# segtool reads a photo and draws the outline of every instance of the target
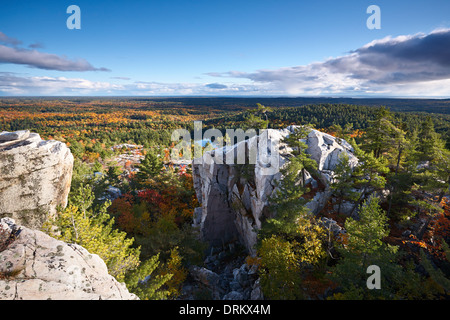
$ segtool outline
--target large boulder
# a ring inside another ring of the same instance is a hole
[[[138,299],[135,295],[130,293],[123,283],[117,282],[108,272],[106,264],[99,256],[90,253],[79,245],[66,243],[55,239],[40,231],[33,230],[16,224],[13,219],[3,218],[0,222],[0,300],[46,300],[50,299],[63,300],[134,300]]]
[[[201,204],[201,210],[196,209],[194,219],[195,223],[201,230],[204,240],[208,241],[212,246],[218,246],[237,240],[246,247],[250,254],[254,254],[257,232],[261,227],[262,221],[270,215],[268,208],[269,200],[275,191],[277,184],[282,177],[279,169],[288,161],[291,150],[282,140],[295,130],[295,125],[281,130],[268,129],[258,136],[251,137],[232,146],[227,146],[203,153],[202,158],[193,160],[193,172],[194,186],[198,199]],[[310,195],[311,200],[307,206],[315,215],[323,209],[331,195],[329,183],[333,178],[333,172],[339,160],[339,155],[343,152],[349,156],[350,165],[354,166],[359,162],[353,153],[353,149],[350,144],[343,140],[317,130],[311,130],[304,142],[308,145],[307,152],[318,164],[318,175],[314,177],[308,174],[306,184],[310,184],[314,194]],[[238,157],[244,155],[247,164],[256,145],[257,151],[252,165],[246,165],[238,162]]]
[[[27,130],[0,133],[0,217],[11,217],[19,223],[32,228],[39,229],[47,218],[55,215],[57,206],[66,207],[67,199],[70,188],[74,158],[69,149],[64,143],[53,140],[46,141],[41,139],[38,133],[31,133]]]

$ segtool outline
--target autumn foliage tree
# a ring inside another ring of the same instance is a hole
[[[49,234],[57,239],[70,243],[76,243],[82,246],[92,253],[100,256],[105,262],[108,267],[108,272],[120,281],[124,280],[125,274],[129,271],[137,268],[139,264],[139,259],[140,249],[132,247],[134,240],[127,237],[126,232],[121,232],[113,228],[113,221],[105,211],[94,214],[80,211],[77,207],[71,205],[59,213],[56,218],[47,222],[44,226],[44,230]]]
[[[203,244],[197,239],[196,230],[191,227],[193,211],[198,205],[193,186],[192,176],[184,170],[176,170],[171,167],[162,168],[162,163],[157,159],[159,165],[149,165],[157,158],[150,156],[144,166],[149,170],[142,171],[135,178],[139,182],[129,184],[138,189],[133,189],[113,201],[109,209],[110,214],[116,218],[118,228],[125,231],[136,239],[136,244],[141,247],[141,256],[146,259],[158,254],[161,259],[161,264],[155,272],[163,276],[169,273],[174,276],[161,288],[167,291],[167,298],[173,298],[177,296],[186,277],[185,265],[200,260],[204,249]]]

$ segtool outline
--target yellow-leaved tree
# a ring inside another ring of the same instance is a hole
[[[69,243],[75,243],[80,245],[91,253],[96,254],[106,263],[109,273],[119,281],[123,281],[125,274],[128,270],[135,269],[139,264],[139,259],[140,249],[131,247],[135,239],[126,238],[126,232],[121,232],[113,228],[114,221],[105,212],[99,212],[97,215],[93,216],[87,212],[84,213],[75,206],[70,205],[58,213],[57,218],[47,221],[44,225],[44,231],[54,238]]]

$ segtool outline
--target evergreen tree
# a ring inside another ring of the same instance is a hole
[[[161,275],[156,271],[160,264],[159,258],[159,254],[157,254],[147,260],[134,270],[126,275],[125,282],[129,290],[137,295],[142,300],[160,300],[167,299],[171,292],[163,287],[174,275],[169,273]]]
[[[268,126],[268,121],[261,119],[261,117],[253,113],[250,113],[245,116],[243,125],[243,129],[244,131],[250,129],[258,130],[259,129],[266,129]]]
[[[244,130],[251,129],[256,129],[254,130],[263,129],[267,129],[269,126],[269,121],[267,113],[274,111],[270,108],[263,105],[257,102],[256,109],[252,109],[246,112],[248,113],[244,116]]]
[[[343,293],[336,295],[335,298],[350,299],[391,298],[397,284],[396,280],[402,268],[396,263],[397,255],[397,248],[384,243],[383,238],[387,236],[389,232],[386,215],[379,205],[379,199],[372,196],[361,205],[359,214],[360,218],[358,221],[348,217],[345,223],[345,229],[348,231],[343,244],[338,250],[341,256],[336,266],[332,268],[331,278],[338,283],[343,291]],[[368,280],[367,268],[372,265],[376,265],[382,270],[381,275],[381,290],[369,290],[367,287],[367,278]]]
[[[358,200],[358,193],[354,189],[354,184],[353,169],[349,163],[349,158],[348,154],[344,153],[340,153],[339,157],[339,161],[335,168],[334,172],[335,176],[333,181],[330,186],[334,194],[338,199],[338,214],[341,210],[341,206],[344,200],[354,201]]]
[[[118,187],[120,184],[121,183],[120,176],[122,173],[122,171],[120,167],[116,165],[110,165],[107,170],[106,174],[108,182],[113,186]]]
[[[317,162],[309,157],[311,156],[306,153],[308,146],[304,141],[307,137],[310,131],[311,131],[311,127],[307,125],[303,126],[298,126],[293,128],[294,132],[290,133],[283,141],[292,149],[292,157],[288,160],[295,163],[289,170],[294,174],[297,166],[301,175],[301,182],[303,186],[305,184],[306,176],[306,171],[310,172],[311,174],[315,174],[317,169]]]
[[[419,157],[419,161],[429,161],[434,159],[436,155],[435,153],[438,148],[439,150],[439,137],[434,128],[434,124],[430,116],[429,116],[421,123],[418,138],[419,136],[419,143],[418,147]]]
[[[153,150],[149,150],[142,161],[138,167],[139,170],[134,180],[138,185],[140,187],[148,186],[149,180],[153,180],[159,176],[164,166],[162,160]]]
[[[394,174],[390,173],[388,177],[389,201],[387,215],[390,216],[392,205],[393,199],[397,197],[404,189],[400,187],[402,183],[401,182],[405,183],[405,176],[400,173],[402,157],[404,157],[404,153],[408,148],[409,141],[406,138],[406,133],[402,130],[392,125],[390,129],[390,135],[388,140],[391,147],[388,154],[388,161],[396,163],[395,164]],[[406,185],[406,188],[409,189],[410,185]],[[398,179],[401,177],[402,179]]]
[[[424,267],[430,278],[437,286],[437,289],[434,294],[437,296],[446,294],[447,296],[450,292],[450,278],[447,271],[447,276],[444,270],[435,267],[422,249],[420,252],[421,261],[421,265]],[[450,261],[450,250],[448,244],[444,241],[442,241],[442,245],[445,255],[447,266]]]
[[[300,140],[306,137],[307,130],[301,127],[292,134],[285,140],[292,149],[292,155],[286,165],[281,169],[282,177],[276,193],[272,198],[271,210],[275,216],[264,223],[258,235],[260,241],[258,252],[261,258],[261,284],[265,296],[274,299],[294,299],[303,297],[303,291],[301,283],[306,274],[320,264],[326,257],[325,242],[326,234],[324,229],[304,205],[308,202],[302,197],[306,190],[304,183],[304,170],[312,171],[317,167],[317,163],[306,154],[306,144]]]
[[[417,171],[418,174],[419,184],[423,190],[439,195],[437,201],[439,203],[444,195],[450,188],[450,151],[445,148],[445,142],[441,140],[434,130],[433,124],[429,117],[422,124],[419,134],[418,152],[417,153],[418,161],[421,165]]]
[[[268,112],[272,112],[273,110],[270,108],[263,105],[259,103],[257,103],[257,108],[256,113],[261,115],[264,116],[266,124],[266,128],[268,128],[269,122],[267,114]]]
[[[392,128],[392,115],[386,107],[380,107],[377,111],[375,116],[375,120],[369,121],[369,125],[366,131],[365,137],[364,150],[369,152],[373,152],[374,158],[380,158],[384,152],[390,147],[389,140],[390,132]]]
[[[305,177],[305,172],[308,168],[311,171],[317,169],[317,163],[306,153],[307,145],[301,139],[306,137],[307,131],[302,127],[298,127],[289,137],[284,140],[292,150],[292,154],[287,163],[279,170],[282,174],[282,178],[277,187],[277,191],[271,199],[272,202],[271,209],[275,214],[275,218],[269,219],[260,232],[264,234],[282,233],[287,235],[295,232],[296,228],[296,221],[299,217],[308,215],[308,209],[304,206],[307,202],[302,196],[307,190],[304,185]]]
[[[338,124],[334,124],[328,128],[333,132],[333,135],[337,137],[339,139],[349,140],[351,134],[353,129],[353,123],[347,123],[344,127],[343,129],[342,126]]]
[[[378,158],[375,157],[373,152],[368,153],[363,151],[353,142],[353,146],[355,155],[359,160],[358,165],[353,169],[354,183],[355,188],[359,189],[359,197],[350,215],[352,215],[365,198],[366,199],[371,193],[385,189],[386,182],[386,178],[383,176],[389,172],[386,159],[382,157]]]

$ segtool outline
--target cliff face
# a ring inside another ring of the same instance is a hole
[[[25,131],[1,132],[0,137],[0,300],[15,300],[68,299],[72,300],[101,299],[138,299],[135,295],[130,293],[125,286],[108,274],[107,266],[100,257],[75,244],[69,244],[55,239],[38,230],[46,219],[56,214],[57,206],[65,207],[70,189],[73,165],[73,156],[65,144],[57,141],[43,141],[38,134]]]
[[[108,272],[106,264],[99,256],[90,253],[81,246],[74,244],[68,244],[50,237],[42,232],[17,225],[12,219],[4,218],[0,220],[0,300],[45,300],[49,299],[66,300],[104,300],[108,299],[119,300],[134,300],[138,298],[133,294],[129,293],[125,285],[116,281]]]
[[[68,147],[63,143],[54,140],[46,141],[42,140],[38,134],[25,130],[14,132],[0,132],[0,217],[9,217],[14,219],[19,223],[29,227],[39,229],[47,217],[55,214],[57,205],[66,207],[71,180],[73,165],[73,157]]]
[[[220,246],[236,240],[243,244],[251,254],[255,254],[256,234],[257,230],[261,228],[262,221],[269,216],[268,208],[269,200],[276,188],[276,183],[282,177],[277,167],[281,167],[287,162],[291,149],[281,140],[295,130],[292,126],[282,130],[269,129],[259,136],[255,136],[231,146],[206,152],[202,158],[194,160],[193,169],[194,185],[201,207],[195,210],[194,219],[194,224],[200,227],[203,238],[213,246]],[[322,210],[331,195],[329,183],[333,177],[333,172],[338,162],[340,153],[344,152],[348,154],[351,166],[357,164],[358,160],[353,154],[351,145],[345,141],[316,130],[311,130],[305,142],[308,146],[307,152],[318,164],[318,176],[313,177],[308,173],[304,183],[310,186],[312,191],[311,200],[307,206],[315,215]],[[262,153],[257,155],[254,166],[238,165],[237,156],[244,154],[248,163],[249,151],[255,144],[268,150],[272,157],[271,163],[267,162]],[[219,155],[227,161],[210,161]]]

